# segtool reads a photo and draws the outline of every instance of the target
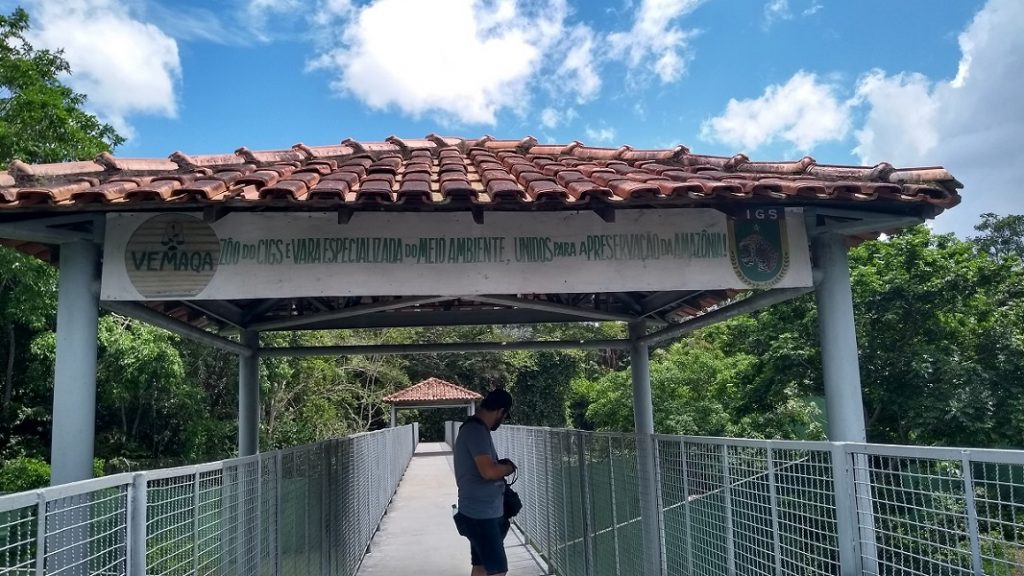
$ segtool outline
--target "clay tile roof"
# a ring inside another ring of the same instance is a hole
[[[763,161],[742,155],[716,156],[695,154],[683,145],[668,149],[642,150],[629,146],[595,147],[576,141],[565,144],[541,144],[532,136],[516,139],[442,137],[433,133],[421,138],[389,137],[376,143],[347,139],[335,144],[310,146],[302,143],[275,150],[251,150],[243,146],[230,153],[198,155],[175,152],[166,158],[119,158],[106,153],[92,161],[31,165],[15,160],[0,177],[0,211],[42,212],[54,210],[188,210],[212,205],[244,209],[327,210],[345,208],[391,209],[409,211],[471,207],[529,210],[535,208],[591,209],[595,203],[615,207],[736,207],[737,203],[846,206],[930,217],[959,203],[962,184],[942,167],[898,168],[884,162],[874,166],[843,166],[820,164],[811,157],[788,161]]]
[[[384,402],[394,404],[453,403],[464,404],[468,402],[481,400],[482,396],[475,392],[440,379],[432,377],[384,398]]]

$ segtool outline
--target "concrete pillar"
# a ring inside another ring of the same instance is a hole
[[[81,241],[62,245],[60,249],[58,301],[51,454],[51,486],[92,478],[95,431],[96,382],[99,295],[99,247],[90,242]]]
[[[471,403],[467,405],[467,417],[470,417],[475,415],[475,403]]]
[[[816,283],[816,298],[819,320],[819,334],[825,390],[829,441],[865,443],[866,433],[847,247],[843,236],[826,234],[816,238],[813,243],[813,253],[820,278]],[[875,542],[873,510],[861,504],[873,502],[867,458],[862,454],[851,455],[838,447],[833,452],[837,492],[836,496],[841,568],[841,574],[877,573],[877,554]]]
[[[819,320],[820,343],[826,398],[829,440],[836,442],[864,442],[866,438],[863,406],[847,249],[843,237],[835,235],[825,235],[817,238],[813,245],[816,265],[822,275],[815,288]]]
[[[633,398],[635,429],[637,434],[638,468],[643,526],[645,574],[655,575],[662,574],[661,512],[658,486],[659,482],[654,439],[653,407],[650,381],[649,358],[649,347],[638,340],[645,335],[646,327],[643,320],[629,324],[631,374],[633,387]]]
[[[392,405],[390,411],[390,427],[394,429],[397,425],[397,409],[395,405]]]
[[[246,356],[239,356],[239,407],[238,442],[239,456],[256,455],[259,451],[260,396],[259,357],[256,351],[259,346],[259,333],[252,331],[243,331],[240,335],[240,342],[254,351],[252,355]]]

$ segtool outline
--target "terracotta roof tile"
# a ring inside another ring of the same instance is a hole
[[[414,385],[384,398],[384,402],[398,405],[407,404],[418,404],[439,402],[444,403],[459,403],[464,404],[468,402],[481,400],[482,396],[475,392],[440,379],[431,377]]]
[[[501,202],[502,209],[530,209],[535,203],[571,209],[588,208],[593,201],[647,207],[697,205],[704,206],[741,201],[799,204],[827,202],[834,205],[870,203],[879,210],[917,211],[926,216],[959,204],[962,185],[943,167],[895,168],[886,162],[871,166],[823,165],[809,156],[795,161],[752,161],[744,155],[718,156],[692,154],[685,146],[658,150],[592,147],[578,142],[539,145],[534,138],[500,140],[487,136],[475,140],[431,135],[418,139],[391,137],[382,142],[361,142],[348,139],[336,145],[310,146],[300,143],[286,149],[253,151],[241,146],[234,154],[190,155],[175,151],[168,159],[120,158],[105,153],[94,161],[33,165],[13,160],[7,172],[0,173],[0,208],[33,211],[78,209],[101,210],[105,207],[156,209],[169,202],[179,209],[216,201],[235,208],[274,202],[315,209],[364,205],[409,210],[460,202],[485,206]],[[922,206],[933,206],[930,211],[920,212]]]

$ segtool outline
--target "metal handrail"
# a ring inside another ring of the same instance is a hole
[[[518,463],[521,481],[517,485],[525,505],[515,522],[557,574],[639,574],[645,569],[644,559],[656,546],[665,559],[662,571],[666,575],[689,574],[847,575],[910,574],[972,575],[1024,573],[1024,451],[674,436],[503,426],[494,436],[499,454]],[[660,532],[652,537],[644,532],[641,491],[656,485]],[[653,442],[657,459],[654,482],[648,482],[639,461],[641,442]]]
[[[0,497],[0,576],[58,575],[73,574],[167,576],[175,575],[252,574],[284,575],[300,569],[303,574],[350,576],[355,573],[415,450],[415,426],[405,426],[216,462],[151,471],[126,473]]]

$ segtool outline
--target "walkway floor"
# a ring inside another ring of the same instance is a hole
[[[466,576],[470,575],[469,542],[457,534],[453,521],[451,506],[458,500],[453,471],[452,454],[445,443],[421,443],[377,532],[371,541],[370,552],[364,559],[356,576],[398,576],[407,575],[440,576]],[[522,536],[513,528],[505,542],[509,563],[509,576],[542,576],[548,573],[542,560],[538,559],[524,543]]]

